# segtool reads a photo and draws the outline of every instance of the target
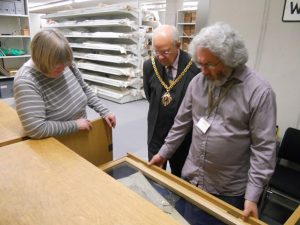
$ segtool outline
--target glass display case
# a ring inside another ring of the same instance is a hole
[[[177,220],[181,224],[194,224],[193,218],[198,212],[207,214],[224,223],[225,224],[248,224],[261,225],[266,223],[252,217],[245,221],[242,220],[242,211],[230,205],[214,196],[209,194],[185,181],[155,166],[148,166],[147,163],[131,154],[128,154],[127,156],[115,161],[100,166],[101,169],[140,195]],[[192,211],[196,213],[192,215],[188,212]]]

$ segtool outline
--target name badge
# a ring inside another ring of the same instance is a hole
[[[209,128],[210,127],[210,123],[208,122],[207,121],[205,118],[201,117],[197,124],[197,127],[205,134]]]

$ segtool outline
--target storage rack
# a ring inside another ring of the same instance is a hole
[[[20,0],[18,1],[1,1],[0,10],[0,46],[2,49],[0,52],[0,79],[6,80],[9,78],[13,79],[13,76],[16,72],[23,64],[26,61],[30,58],[30,39],[31,41],[30,32],[29,19],[27,5],[27,0]]]
[[[178,10],[177,13],[177,23],[176,23],[179,34],[180,39],[181,43],[181,48],[186,51],[187,49],[188,51],[188,46],[195,34],[196,18],[196,10]]]
[[[120,103],[124,103],[142,98],[142,56],[148,52],[144,46],[145,40],[145,29],[141,25],[142,14],[135,3],[127,4],[117,4],[99,7],[74,9],[45,15],[41,18],[47,19],[47,28],[55,28],[60,29],[68,40],[74,52],[74,57],[77,63],[78,67],[81,71],[85,80],[89,82],[94,91],[101,97]]]

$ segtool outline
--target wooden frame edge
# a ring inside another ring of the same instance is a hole
[[[215,217],[227,224],[239,225],[240,224],[265,225],[267,224],[253,217],[248,218],[247,222],[242,220],[242,211],[236,208],[212,195],[177,177],[156,166],[149,166],[148,163],[140,159],[132,154],[128,153],[127,156],[121,158],[115,161],[104,164],[98,167],[99,168],[105,171],[124,162],[126,162],[140,170],[145,175],[158,183],[162,184],[175,193],[191,202],[192,203]]]
[[[293,213],[284,224],[285,225],[296,225],[299,220],[300,220],[300,204]]]

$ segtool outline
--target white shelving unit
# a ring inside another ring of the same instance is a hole
[[[101,97],[120,103],[124,103],[142,98],[141,90],[142,86],[142,55],[147,52],[144,46],[145,38],[145,30],[141,26],[141,12],[138,8],[138,4],[133,3],[127,4],[117,4],[99,7],[74,9],[45,15],[41,18],[47,19],[47,25],[43,27],[60,29],[68,40],[73,50],[75,59],[84,79],[89,82],[94,91]]]
[[[30,32],[29,19],[27,5],[27,0],[20,0],[22,1],[9,2],[4,5],[0,5],[0,45],[1,49],[0,54],[0,69],[4,68],[7,73],[0,70],[0,79],[5,79],[13,75],[30,57],[30,40],[31,42]],[[4,72],[6,75],[4,77]]]
[[[179,30],[179,35],[181,42],[181,48],[184,50],[188,50],[188,46],[195,34],[196,18],[196,10],[178,10],[177,13],[177,23],[176,21],[178,32]]]

